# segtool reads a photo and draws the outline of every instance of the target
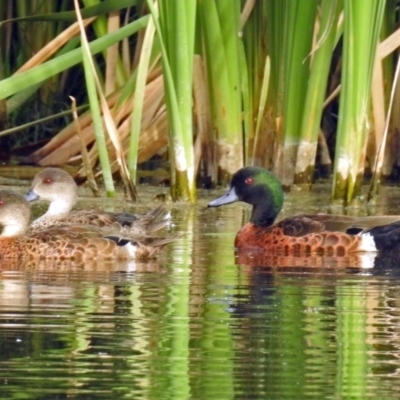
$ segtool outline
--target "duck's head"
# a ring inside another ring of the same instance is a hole
[[[247,203],[253,205],[253,212],[250,221],[258,225],[270,225],[275,219],[281,210],[283,205],[284,197],[282,186],[277,177],[269,171],[260,167],[244,167],[236,172],[233,176],[231,181],[230,188],[226,194],[219,198],[209,203],[207,207],[218,207],[222,205],[229,204],[238,201],[242,201]]]
[[[0,224],[3,228],[1,235],[3,237],[12,237],[22,235],[27,231],[30,222],[31,212],[29,204],[22,195],[6,190],[0,190]]]
[[[31,201],[39,199],[45,200],[55,205],[59,204],[57,212],[69,212],[75,204],[77,200],[77,186],[73,178],[64,170],[57,168],[45,168],[45,169],[36,174],[33,181],[30,189],[25,196],[26,200]]]

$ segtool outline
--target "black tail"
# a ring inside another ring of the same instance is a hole
[[[375,227],[370,229],[364,230],[362,234],[367,233],[373,236],[377,249],[381,251],[382,250],[400,250],[400,220],[390,224]]]

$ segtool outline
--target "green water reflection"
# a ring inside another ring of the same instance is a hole
[[[147,263],[96,263],[75,266],[71,263],[34,262],[23,264],[16,262],[0,262],[0,399],[254,399],[395,399],[400,382],[400,284],[400,263],[393,255],[385,255],[376,260],[376,268],[363,270],[346,265],[347,259],[337,265],[331,260],[286,260],[263,265],[235,258],[232,243],[237,229],[248,216],[247,207],[240,205],[207,211],[201,201],[198,207],[175,206],[172,211],[174,224],[170,229],[183,235],[158,260]],[[304,208],[315,199],[304,198],[302,203],[295,202],[291,196],[284,212],[290,214]],[[395,212],[385,203],[377,212]]]

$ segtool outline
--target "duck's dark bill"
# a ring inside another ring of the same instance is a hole
[[[219,198],[210,202],[207,207],[217,207],[222,205],[229,204],[235,202],[239,200],[235,190],[235,188],[231,188],[226,194]]]
[[[28,191],[25,195],[25,199],[29,202],[31,202],[37,200],[39,197],[32,189]]]

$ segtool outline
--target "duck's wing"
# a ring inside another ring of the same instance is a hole
[[[167,225],[170,219],[170,214],[163,206],[159,206],[145,214],[118,213],[114,213],[96,210],[81,210],[72,212],[69,217],[65,219],[62,223],[71,224],[77,224],[92,225],[100,227],[115,227],[116,223],[122,228],[130,229],[133,234],[145,234],[153,232],[162,228]]]
[[[356,217],[355,216],[354,221],[351,227],[353,228],[355,227],[359,228],[363,230],[391,224],[400,221],[400,215],[388,215],[386,216],[374,216]]]
[[[324,231],[326,226],[325,222],[325,218],[317,218],[313,215],[307,215],[303,214],[286,218],[277,223],[274,227],[281,229],[284,235],[296,237],[301,237],[313,233],[318,233]]]
[[[124,242],[140,243],[147,246],[160,246],[174,241],[180,236],[172,236],[168,237],[149,235],[146,233],[139,233],[133,232],[128,228],[122,228],[116,221],[113,225],[101,227],[86,224],[82,224],[70,225],[72,224],[56,225],[48,228],[29,231],[27,236],[37,238],[41,240],[45,240],[51,238],[67,241],[69,241],[92,238],[105,238],[111,240],[119,245]]]
[[[286,218],[277,224],[283,231],[284,235],[299,237],[309,234],[324,232],[341,232],[349,234],[357,234],[364,230],[386,225],[390,224],[394,222],[400,221],[400,216],[377,216],[355,217],[343,215],[321,214],[302,214]]]
[[[55,226],[30,232],[20,240],[20,244],[25,246],[30,254],[42,258],[61,258],[88,259],[95,258],[138,259],[151,258],[157,255],[160,250],[167,244],[175,241],[178,237],[164,237],[132,234],[128,231],[122,233],[119,226],[114,227],[100,227],[82,224],[78,225],[69,225]]]
[[[99,210],[79,210],[71,212],[68,217],[58,223],[62,225],[66,224],[75,225],[89,225],[99,227],[105,227],[110,226],[117,222],[116,214],[106,212]]]
[[[145,232],[150,233],[158,230],[164,227],[169,223],[170,219],[170,214],[168,210],[164,207],[160,205],[146,214],[134,214],[126,213],[114,214],[116,221],[120,224],[125,227],[130,227],[133,232]]]

